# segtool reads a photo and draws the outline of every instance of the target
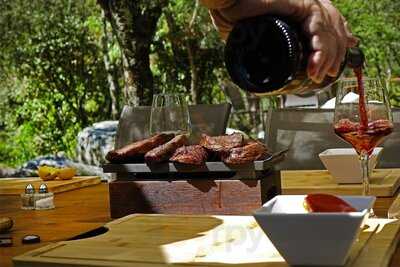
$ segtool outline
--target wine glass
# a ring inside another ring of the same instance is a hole
[[[187,104],[182,95],[176,94],[168,94],[164,93],[154,95],[152,105],[150,119],[150,134],[153,135],[159,133],[163,133],[184,134],[189,135],[191,131],[191,126],[189,113]]]
[[[334,130],[337,135],[352,145],[357,152],[361,163],[363,179],[363,195],[369,195],[370,191],[369,173],[368,166],[369,157],[375,147],[381,144],[386,136],[390,134],[393,130],[392,116],[386,90],[380,80],[375,78],[365,78],[359,78],[360,84],[356,78],[345,79],[339,82],[339,87],[337,93],[334,120]]]

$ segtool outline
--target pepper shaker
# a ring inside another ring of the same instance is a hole
[[[35,209],[38,210],[44,210],[51,209],[55,208],[54,203],[54,195],[52,192],[48,192],[48,188],[46,184],[41,184],[39,188],[39,192],[36,194],[35,195],[35,201],[34,199],[35,205]]]
[[[32,184],[28,184],[25,189],[25,192],[21,194],[21,208],[27,210],[31,210],[35,209],[35,203],[34,198],[35,194],[35,190]]]

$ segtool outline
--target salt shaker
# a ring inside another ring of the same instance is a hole
[[[39,190],[37,194],[35,194],[35,209],[38,210],[43,210],[52,209],[55,207],[54,204],[54,194],[50,192],[48,192],[48,188],[46,184],[41,184],[39,188]]]
[[[35,194],[35,190],[32,184],[28,184],[25,189],[25,192],[21,194],[21,208],[27,210],[31,210],[35,209],[35,203],[34,198]]]

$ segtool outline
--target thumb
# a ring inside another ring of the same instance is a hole
[[[356,37],[351,34],[350,37],[348,34],[347,39],[347,47],[349,48],[354,47],[358,45],[360,41],[359,38]]]
[[[342,16],[342,18],[344,25],[344,29],[346,34],[347,40],[347,47],[349,48],[357,46],[360,40],[352,34],[351,29],[350,31],[350,26],[346,19]]]

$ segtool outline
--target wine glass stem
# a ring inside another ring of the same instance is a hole
[[[360,155],[360,159],[362,171],[363,183],[363,194],[364,196],[368,196],[370,193],[370,187],[369,172],[368,168],[369,168],[368,160],[369,162],[369,157],[368,153],[363,151]]]

